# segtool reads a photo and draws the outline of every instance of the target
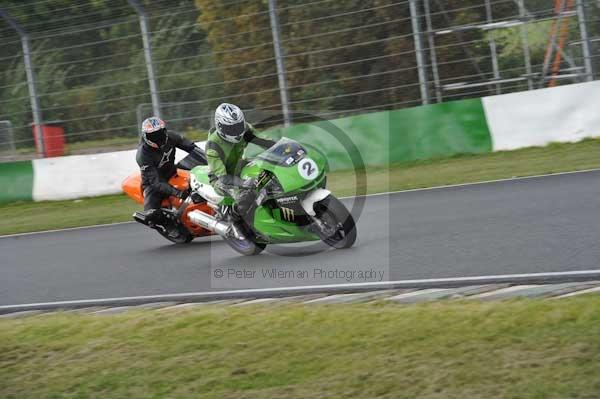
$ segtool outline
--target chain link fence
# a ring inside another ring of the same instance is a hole
[[[14,159],[16,153],[36,156],[31,124],[52,120],[61,120],[69,152],[105,150],[136,146],[139,121],[157,112],[168,122],[171,129],[197,138],[210,127],[212,111],[222,101],[234,102],[246,109],[281,112],[281,118],[270,123],[285,124],[287,113],[318,109],[317,117],[327,118],[590,81],[597,78],[600,37],[600,8],[597,0],[348,0],[341,2],[330,0],[273,0],[177,1],[89,0],[73,3],[56,0],[22,1],[0,0],[0,65],[0,119],[12,123],[12,133],[0,123],[0,161]]]

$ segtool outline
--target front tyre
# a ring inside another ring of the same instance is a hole
[[[315,215],[317,227],[316,232],[323,242],[337,249],[349,248],[355,243],[357,235],[357,231],[354,219],[350,213],[343,204],[334,195],[329,195],[324,199],[314,204]]]

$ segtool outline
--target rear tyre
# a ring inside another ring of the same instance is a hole
[[[192,234],[188,231],[183,226],[179,225],[177,228],[178,235],[173,234],[167,230],[157,229],[157,232],[162,236],[168,240],[176,244],[187,244],[191,242],[194,238]]]
[[[316,216],[319,222],[316,231],[317,235],[328,245],[337,249],[349,248],[355,243],[357,235],[357,231],[354,219],[350,213],[343,204],[333,195],[329,195],[324,199],[314,205]]]
[[[193,236],[191,234],[181,235],[177,237],[171,237],[167,234],[165,234],[161,232],[158,233],[160,234],[168,240],[176,244],[187,244],[189,243],[193,240]]]
[[[174,232],[170,232],[168,227],[164,225],[170,223],[172,224],[176,222],[163,217],[157,218],[155,212],[145,212],[136,212],[132,215],[134,220],[155,230],[162,236],[173,243],[180,244],[185,244],[191,242],[194,237],[184,226],[179,223],[177,223],[177,227],[172,229]]]

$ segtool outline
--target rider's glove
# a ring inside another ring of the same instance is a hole
[[[221,186],[229,188],[240,187],[241,187],[243,183],[242,179],[236,176],[232,175],[223,175],[218,178],[218,182]]]
[[[245,209],[249,208],[255,200],[256,198],[256,192],[253,190],[243,189],[238,192],[238,194],[235,199],[239,206]]]

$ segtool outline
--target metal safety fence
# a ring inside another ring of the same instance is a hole
[[[8,0],[0,1],[0,120],[10,122],[12,129],[0,129],[0,161],[14,159],[15,154],[45,156],[45,134],[40,134],[48,120],[61,127],[69,150],[95,150],[135,145],[140,120],[150,115],[161,115],[173,130],[198,138],[210,127],[213,108],[223,101],[233,102],[248,110],[276,111],[282,116],[269,122],[284,125],[300,121],[291,116],[306,109],[318,110],[313,116],[327,118],[590,81],[598,78],[600,30],[600,7],[598,1],[586,0],[297,0],[226,0],[219,2],[204,0],[114,0],[70,2],[55,0],[20,1]]]

